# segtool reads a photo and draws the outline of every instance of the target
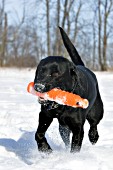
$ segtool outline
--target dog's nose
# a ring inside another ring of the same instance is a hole
[[[43,92],[43,90],[45,87],[46,86],[40,83],[35,83],[34,85],[34,89],[39,92]]]

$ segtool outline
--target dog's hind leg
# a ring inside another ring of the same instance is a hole
[[[87,116],[87,119],[90,125],[89,134],[88,134],[90,142],[93,144],[95,144],[98,140],[99,136],[97,128],[97,126],[102,118],[103,116],[103,112],[104,112],[103,108],[103,104],[101,98],[100,99],[100,94],[98,94],[94,104],[90,111],[89,112]]]
[[[68,148],[70,143],[70,131],[68,127],[63,126],[59,124],[59,131],[62,139],[65,144],[66,148]]]

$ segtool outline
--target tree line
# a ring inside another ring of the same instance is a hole
[[[11,16],[11,12],[6,12],[7,0],[2,0],[0,3],[0,67],[7,66],[32,67],[37,65],[38,62],[43,58],[49,55],[58,55],[69,57],[63,45],[61,37],[59,31],[58,26],[61,26],[67,33],[74,44],[86,65],[92,69],[105,71],[113,67],[113,0],[56,0],[34,0],[30,1],[24,0],[20,0],[22,5],[21,14],[21,18],[18,19],[18,13],[13,11],[13,15],[15,15],[16,21],[9,23]]]

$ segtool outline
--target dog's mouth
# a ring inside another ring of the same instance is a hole
[[[38,102],[41,104],[46,104],[47,102],[48,101],[41,97],[38,97]]]
[[[45,106],[47,110],[49,110],[56,109],[59,105],[59,104],[53,101],[46,100],[42,97],[38,97],[38,101],[41,105]],[[51,88],[51,84],[47,84],[45,85],[41,83],[35,83],[34,88],[37,92],[44,93],[45,93],[53,89],[54,88],[56,88],[60,89],[57,85],[57,87],[56,86],[54,87],[52,86]]]
[[[49,110],[56,109],[59,105],[59,104],[53,101],[51,102],[47,100],[43,99],[45,98],[39,97],[38,100],[39,103],[47,108],[47,110]]]

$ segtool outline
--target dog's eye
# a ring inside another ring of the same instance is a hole
[[[59,74],[57,72],[53,72],[53,73],[46,75],[49,77],[57,77]]]
[[[52,78],[53,77],[57,77],[59,75],[58,72],[53,72],[55,73],[51,73]]]
[[[47,77],[51,77],[51,74],[48,74]]]

